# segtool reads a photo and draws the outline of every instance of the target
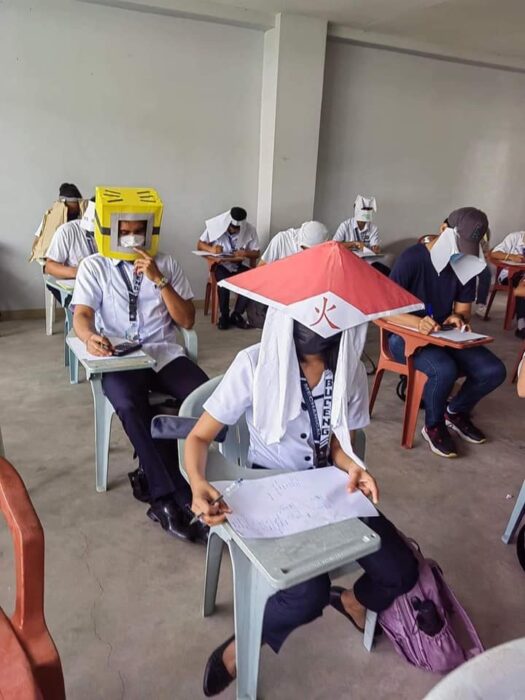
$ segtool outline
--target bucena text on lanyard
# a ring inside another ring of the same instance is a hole
[[[137,273],[134,268],[132,281],[130,280],[126,271],[125,270],[125,264],[123,261],[118,264],[119,271],[128,291],[129,307],[129,321],[133,323],[137,321],[137,307],[138,297],[143,277],[143,273]]]
[[[322,409],[322,419],[320,424],[314,397],[306,379],[306,378],[301,370],[301,389],[305,406],[309,416],[314,443],[315,453],[315,466],[319,468],[327,466],[329,458],[330,448],[331,426],[331,416],[333,393],[333,374],[331,370],[325,370],[324,377],[324,391]]]

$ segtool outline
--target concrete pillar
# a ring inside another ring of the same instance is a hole
[[[257,228],[263,245],[279,230],[299,225],[313,216],[315,192],[327,29],[327,21],[299,15],[279,14],[276,19],[276,26],[265,33],[263,71]]]

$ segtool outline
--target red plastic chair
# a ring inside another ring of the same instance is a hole
[[[369,410],[371,416],[383,376],[385,371],[390,371],[407,377],[407,385],[401,445],[410,450],[413,445],[418,416],[424,388],[427,380],[426,374],[417,370],[413,366],[412,357],[408,358],[407,364],[398,363],[392,356],[388,344],[388,332],[380,326],[380,354],[376,373],[370,399]]]
[[[7,522],[13,541],[16,572],[16,602],[14,612],[10,620],[0,608],[0,697],[15,700],[65,700],[65,694],[63,674],[58,652],[47,628],[44,616],[44,535],[42,527],[22,480],[12,465],[0,457],[0,508]]]
[[[512,266],[491,258],[491,262],[496,266],[496,273],[495,280],[490,289],[490,295],[484,319],[487,320],[495,297],[498,292],[505,292],[507,295],[507,301],[504,322],[504,330],[510,330],[512,326],[512,321],[515,315],[516,301],[513,284],[513,279],[517,274],[522,275],[525,270],[525,266]],[[503,284],[499,282],[499,275],[504,270],[508,270],[508,275],[507,280],[508,284]]]

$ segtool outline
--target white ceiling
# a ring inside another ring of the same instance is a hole
[[[347,26],[354,30],[361,30],[450,48],[455,51],[469,51],[525,60],[525,0],[212,0],[217,4],[268,13],[287,12],[299,13],[327,19],[331,23]]]

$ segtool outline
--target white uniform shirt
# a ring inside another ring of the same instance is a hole
[[[88,306],[96,312],[96,327],[101,334],[125,338],[126,332],[130,326],[128,289],[117,266],[122,262],[128,275],[128,280],[133,280],[133,264],[95,254],[84,260],[79,267],[72,301],[72,305],[79,304]],[[137,304],[137,318],[140,336],[144,351],[158,361],[154,369],[158,371],[167,364],[178,357],[184,355],[184,350],[177,342],[176,327],[161,296],[161,291],[144,275],[141,283]],[[174,290],[185,300],[193,298],[191,287],[179,263],[170,256],[160,253],[154,258],[160,273],[167,278]]]
[[[299,240],[300,229],[289,228],[276,234],[271,240],[261,258],[267,264],[287,257],[302,251]]]
[[[381,241],[379,235],[378,228],[375,224],[367,222],[363,229],[359,229],[356,219],[353,217],[342,222],[339,226],[333,239],[335,242],[363,242],[366,247],[371,248],[374,246],[381,246]]]
[[[269,445],[264,442],[253,424],[253,390],[254,374],[258,359],[260,344],[256,344],[239,352],[218,387],[204,405],[204,409],[219,422],[226,425],[233,425],[245,414],[250,436],[248,462],[269,468],[284,468],[298,471],[310,468],[314,463],[314,445],[310,419],[305,406],[298,417],[288,423],[286,432],[280,442]],[[368,396],[368,387],[365,369],[362,364],[354,386],[348,388],[348,425],[350,430],[357,430],[369,424]],[[319,384],[312,392],[315,401],[320,423],[322,425],[322,407],[324,395],[324,375]],[[269,401],[278,400],[268,396]],[[301,380],[298,374],[297,381]]]
[[[240,249],[245,249],[251,251],[258,251],[260,247],[258,236],[255,227],[248,222],[241,223],[241,229],[237,234],[231,235],[227,231],[217,238],[211,241],[210,235],[207,228],[200,237],[201,242],[211,245],[221,245],[225,254],[231,254]],[[238,263],[221,262],[222,265],[232,272],[237,271],[238,267]],[[249,268],[249,262],[245,259],[242,264]]]
[[[97,252],[96,244],[94,237],[88,237],[85,230],[80,227],[80,220],[73,220],[73,221],[63,224],[56,230],[46,254],[46,258],[58,263],[68,266],[77,267],[83,259]]]
[[[506,254],[521,255],[525,255],[525,231],[509,233],[503,240],[502,242],[493,248],[493,252],[501,252]],[[505,280],[508,276],[507,270],[503,270],[499,276],[499,280],[501,281]]]

